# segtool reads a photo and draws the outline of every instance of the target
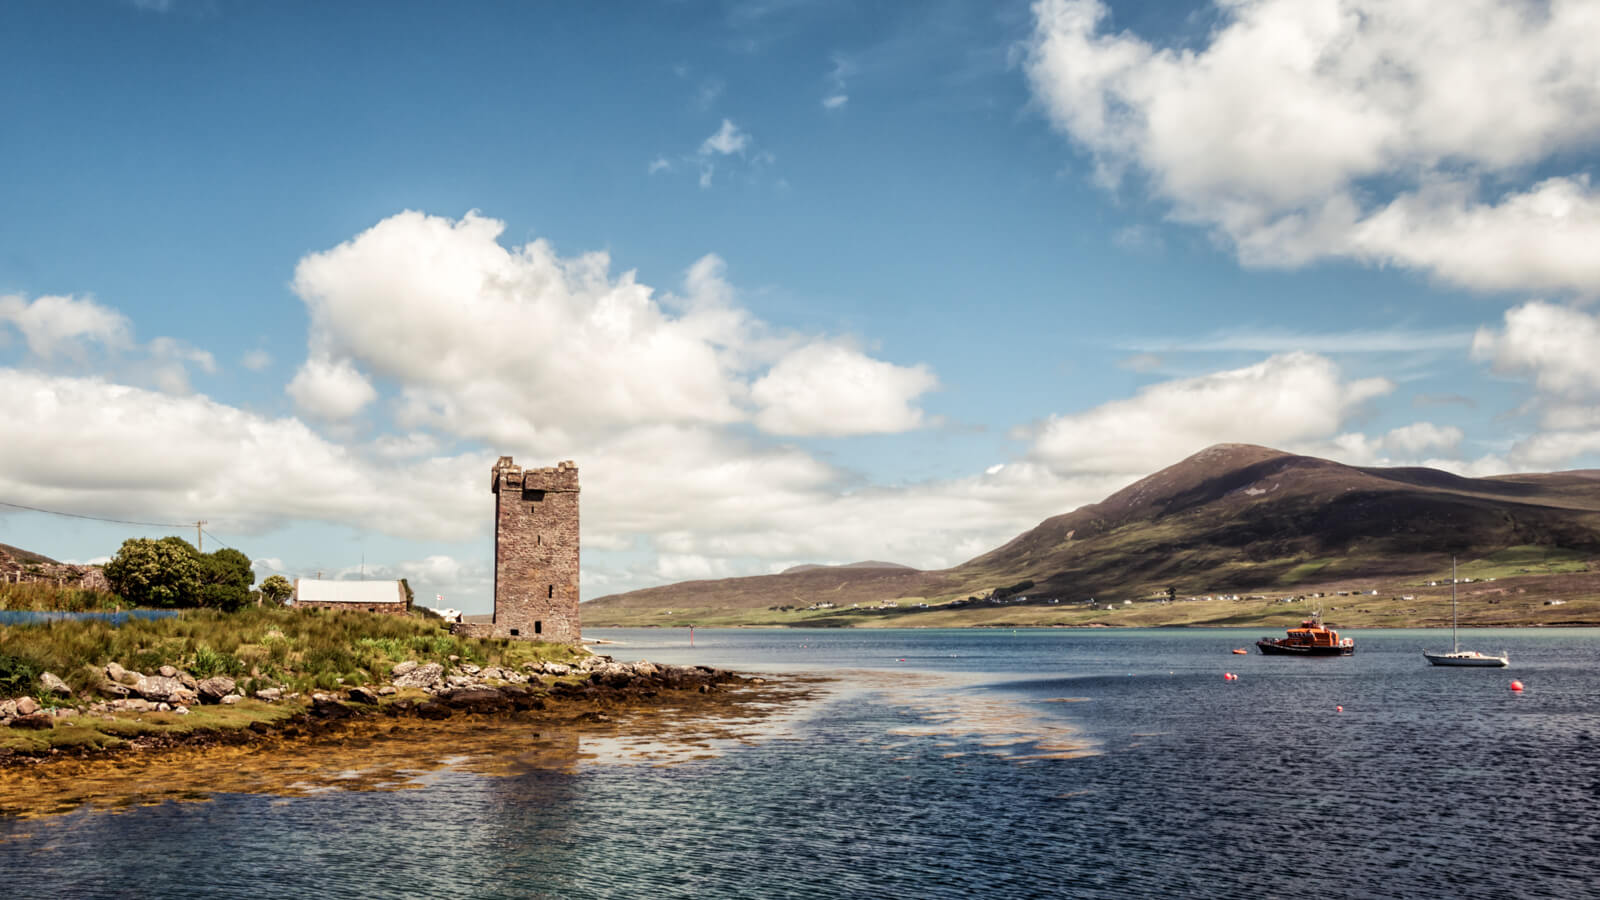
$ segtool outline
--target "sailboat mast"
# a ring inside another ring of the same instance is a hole
[[[1459,648],[1457,636],[1457,620],[1456,587],[1457,580],[1456,573],[1456,559],[1453,555],[1452,560],[1452,653],[1459,652]]]

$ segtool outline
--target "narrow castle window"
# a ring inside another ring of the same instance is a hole
[[[522,499],[526,501],[536,502],[541,502],[545,496],[545,491],[540,489],[532,489],[524,488],[522,491]]]
[[[534,631],[535,634],[542,634],[542,621],[536,621]]]
[[[510,635],[514,637],[519,636],[519,629],[513,628],[510,631]]]
[[[547,585],[547,598],[553,598],[553,585]]]

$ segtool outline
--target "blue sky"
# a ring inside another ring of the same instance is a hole
[[[602,11],[585,4],[106,2],[15,2],[1,8],[0,422],[0,541],[70,560],[102,558],[128,536],[171,531],[25,512],[21,506],[138,522],[193,522],[257,559],[260,572],[401,575],[455,607],[487,611],[490,601],[489,465],[501,454],[529,465],[576,459],[584,477],[584,596],[689,578],[761,573],[796,563],[882,558],[931,567],[954,564],[1215,442],[1246,440],[1364,465],[1427,464],[1476,475],[1595,466],[1600,447],[1599,197],[1593,184],[1600,134],[1595,4],[1474,1],[1443,13],[1360,0],[1210,4],[667,2]]]

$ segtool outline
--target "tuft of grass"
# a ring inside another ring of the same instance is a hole
[[[192,660],[187,667],[189,672],[198,679],[204,679],[219,675],[236,676],[245,674],[245,666],[235,655],[214,650],[203,643],[196,646]]]

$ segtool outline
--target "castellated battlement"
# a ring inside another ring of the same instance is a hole
[[[491,490],[498,494],[503,486],[518,490],[564,491],[577,492],[579,488],[577,465],[572,461],[562,461],[553,467],[524,469],[514,464],[511,457],[501,457],[492,471]]]
[[[579,618],[579,473],[575,462],[565,460],[552,467],[523,469],[510,456],[503,456],[492,468],[491,490],[496,496],[495,608],[491,635],[577,644],[582,639]]]

